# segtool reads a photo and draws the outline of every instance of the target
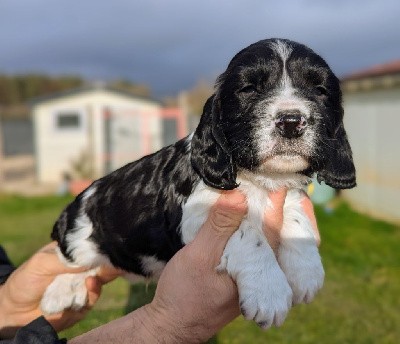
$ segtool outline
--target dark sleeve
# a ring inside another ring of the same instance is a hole
[[[16,269],[10,261],[6,253],[2,247],[0,245],[0,285],[4,283],[12,272]]]
[[[67,343],[66,339],[59,339],[57,334],[50,324],[46,321],[44,317],[40,317],[27,325],[19,329],[14,338],[15,339],[3,340],[0,339],[0,344],[63,344]]]

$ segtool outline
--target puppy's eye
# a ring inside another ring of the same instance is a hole
[[[326,96],[328,93],[327,89],[324,86],[320,85],[315,87],[315,91],[318,96]]]
[[[249,84],[250,85],[247,85],[240,89],[239,92],[242,93],[250,94],[255,93],[257,92],[257,88],[253,85]]]

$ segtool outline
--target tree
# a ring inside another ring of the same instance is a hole
[[[212,95],[213,91],[213,85],[205,80],[199,80],[194,86],[194,87],[186,92],[187,96],[187,102],[189,109],[190,113],[201,116],[204,105],[208,98]]]

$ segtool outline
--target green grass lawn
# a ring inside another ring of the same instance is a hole
[[[400,227],[373,220],[350,210],[346,205],[342,204],[337,209],[334,215],[329,215],[317,208],[318,220],[322,238],[321,252],[326,273],[325,285],[315,300],[309,305],[294,306],[282,328],[263,332],[252,323],[239,318],[227,326],[212,340],[215,343],[397,343],[400,339]],[[14,263],[19,264],[29,257],[36,249],[49,241],[49,235],[53,223],[70,198],[45,197],[37,198],[25,198],[10,196],[0,196],[0,243],[5,247]],[[106,286],[101,299],[93,310],[85,320],[60,335],[70,338],[122,315],[141,304],[150,300],[155,287],[142,285],[131,287],[124,280],[120,279]]]

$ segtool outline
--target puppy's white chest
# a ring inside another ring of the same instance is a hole
[[[210,208],[214,205],[221,193],[222,192],[206,185],[201,180],[183,207],[182,221],[181,224],[182,239],[185,245],[186,244],[193,240],[199,229],[204,223],[208,216]],[[248,204],[248,212],[245,220],[254,228],[262,230],[262,224],[263,214],[267,207],[271,207],[271,202],[268,196],[267,190],[264,187],[258,186],[247,180],[238,179],[239,185],[238,189],[246,196]]]
[[[268,208],[272,207],[272,203],[268,195],[268,191],[265,187],[259,186],[250,182],[246,180],[242,180],[240,183],[239,189],[242,193],[246,195],[247,203],[248,207],[248,211],[246,219],[251,227],[262,232],[264,214],[267,209]]]

